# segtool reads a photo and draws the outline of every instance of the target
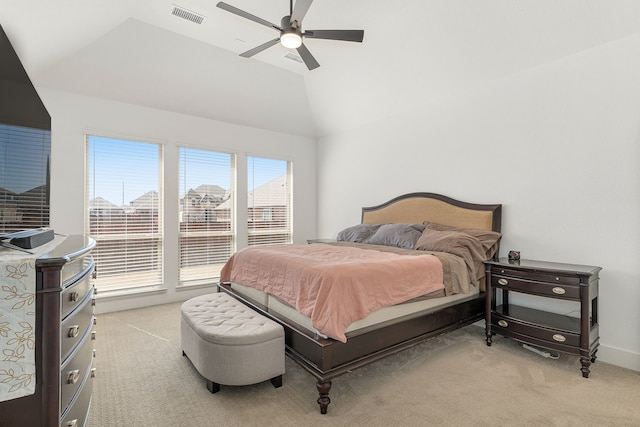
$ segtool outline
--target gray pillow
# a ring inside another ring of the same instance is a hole
[[[377,231],[381,224],[359,224],[354,226],[349,227],[339,232],[337,236],[337,240],[340,241],[350,242],[363,243],[367,240]]]
[[[373,236],[363,243],[391,246],[408,249],[413,249],[424,230],[424,226],[420,224],[383,224],[378,229]]]

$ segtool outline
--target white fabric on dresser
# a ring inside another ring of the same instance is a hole
[[[21,251],[0,247],[0,402],[33,394],[35,390],[36,379],[35,352],[35,335],[36,285],[35,262],[36,258],[50,251],[65,239],[61,236],[57,236],[53,241],[32,250],[33,254],[29,254]]]

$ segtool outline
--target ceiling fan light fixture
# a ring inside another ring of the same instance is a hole
[[[301,35],[295,32],[283,32],[280,37],[280,41],[283,46],[287,48],[294,49],[299,48],[302,44],[302,39]]]

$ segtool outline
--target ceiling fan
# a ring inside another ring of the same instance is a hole
[[[316,30],[302,31],[302,22],[313,0],[297,0],[294,7],[293,0],[290,0],[290,14],[282,18],[280,26],[267,21],[223,2],[218,2],[217,7],[268,27],[280,32],[280,36],[252,49],[240,54],[240,56],[249,58],[265,50],[270,47],[280,43],[287,48],[296,49],[309,71],[319,67],[319,64],[303,43],[303,38],[310,38],[358,42],[362,42],[364,35],[364,30]]]

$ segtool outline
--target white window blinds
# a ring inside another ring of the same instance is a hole
[[[180,256],[179,269],[179,285],[210,283],[218,278],[221,269],[234,250],[234,198],[235,156],[227,153],[180,147],[179,152],[179,174],[180,178],[179,191],[179,210],[180,218],[179,251]]]
[[[93,253],[95,259],[97,274],[96,287],[103,291],[128,290],[141,287],[158,286],[162,284],[163,234],[161,169],[162,163],[162,146],[158,144],[123,140],[87,135],[87,169],[86,194],[88,205],[85,223],[86,233],[96,240],[96,247]]]
[[[291,204],[292,192],[291,161],[247,156],[248,181],[248,246],[258,245],[283,244],[292,243],[292,213]]]

